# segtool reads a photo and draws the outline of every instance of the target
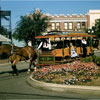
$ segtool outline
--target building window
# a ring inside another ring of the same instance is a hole
[[[73,24],[71,23],[69,23],[69,29],[72,29]]]
[[[56,29],[55,28],[55,23],[52,23],[52,30]]]
[[[68,23],[64,23],[65,30],[66,29],[68,29]]]
[[[60,28],[60,23],[56,23],[56,28],[59,32]]]
[[[82,22],[82,28],[85,28],[85,22]]]
[[[81,27],[81,23],[79,21],[77,24],[77,29],[80,29]]]

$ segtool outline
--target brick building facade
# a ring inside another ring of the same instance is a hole
[[[84,33],[85,31],[85,29],[91,28],[94,24],[95,26],[95,20],[100,18],[100,10],[89,10],[89,12],[88,13],[84,15],[80,14],[80,15],[75,14],[69,15],[70,14],[64,15],[63,14],[51,16],[50,14],[46,14],[46,16],[47,16],[52,19],[50,21],[50,26],[47,30],[48,32],[51,31],[61,31],[73,33],[78,33],[76,32],[80,33]]]
[[[88,13],[84,15],[80,14],[81,15],[74,14],[70,15],[68,14],[66,15],[62,14],[56,15],[56,14],[52,16],[53,15],[47,14],[43,14],[43,16],[47,16],[51,19],[49,23],[49,26],[46,33],[52,31],[61,31],[69,33],[84,33],[86,29],[91,29],[93,25],[94,27],[95,23],[95,20],[100,18],[100,10],[89,10],[89,11]],[[36,13],[38,13],[40,10],[41,9],[36,9]],[[31,15],[27,15],[30,16],[31,18]]]

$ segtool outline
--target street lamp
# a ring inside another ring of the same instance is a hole
[[[91,36],[90,38],[89,42],[91,49],[92,52],[93,41],[93,38]],[[89,34],[92,35],[94,33],[94,29],[93,31],[91,27],[88,31]]]
[[[93,34],[95,32],[91,29],[89,29],[88,32],[89,34]]]

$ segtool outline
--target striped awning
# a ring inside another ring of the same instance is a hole
[[[0,42],[11,42],[11,39],[8,38],[0,34]]]

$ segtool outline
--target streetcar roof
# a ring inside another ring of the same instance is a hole
[[[90,35],[87,33],[68,33],[67,35],[57,34],[49,34],[41,36],[36,36],[35,39],[48,38],[57,38],[70,37],[97,37],[94,35]]]

